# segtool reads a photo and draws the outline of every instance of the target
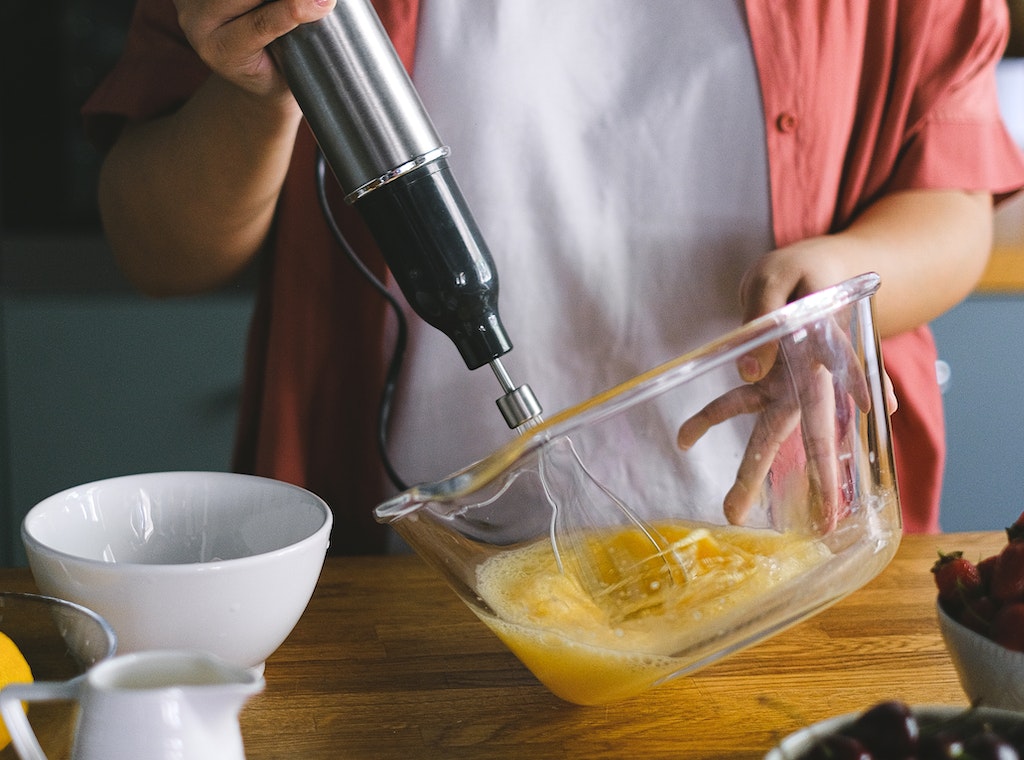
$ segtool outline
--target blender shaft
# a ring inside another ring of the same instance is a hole
[[[529,385],[525,384],[516,387],[500,359],[494,359],[489,363],[505,394],[495,401],[506,422],[510,428],[515,429],[522,427],[524,432],[542,422],[542,408]]]

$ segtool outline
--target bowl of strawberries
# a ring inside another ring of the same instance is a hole
[[[1024,513],[1007,530],[1007,543],[996,554],[974,561],[959,552],[941,553],[932,568],[938,592],[937,613],[940,629],[963,688],[972,703],[1012,710],[1024,710]]]

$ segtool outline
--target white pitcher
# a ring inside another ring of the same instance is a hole
[[[99,664],[83,675],[70,681],[14,684],[0,691],[0,711],[21,760],[46,760],[24,712],[21,702],[67,700],[78,701],[80,708],[71,760],[245,760],[238,715],[245,702],[265,687],[262,676],[208,654],[182,651],[151,651],[120,656]]]

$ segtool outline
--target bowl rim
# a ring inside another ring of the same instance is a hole
[[[571,434],[582,426],[598,422],[610,415],[609,406],[614,399],[631,404],[640,403],[698,375],[738,359],[757,345],[776,340],[809,324],[827,314],[867,299],[876,294],[882,281],[876,272],[865,272],[829,287],[804,296],[738,327],[715,339],[550,417],[529,431],[511,440],[486,457],[438,481],[415,485],[379,504],[372,513],[378,522],[390,524],[415,511],[425,502],[453,500],[495,480],[516,460],[543,446],[550,440]]]
[[[97,659],[97,663],[110,659],[116,655],[118,643],[117,633],[110,623],[99,613],[83,605],[73,601],[49,595],[29,592],[7,591],[0,591],[0,599],[10,598],[33,603],[40,602],[50,606],[56,606],[74,610],[78,614],[84,615],[97,624],[107,637],[108,645],[107,650],[101,658]],[[0,608],[4,607],[0,603]]]
[[[838,729],[848,725],[863,713],[863,709],[833,716],[802,726],[779,739],[764,756],[763,760],[791,760],[797,756],[793,752],[801,753],[807,749],[807,742],[823,738]],[[1002,718],[1008,721],[1024,723],[1024,713],[1003,708],[963,705],[921,704],[908,704],[909,709],[917,717],[951,718],[969,711],[974,711],[983,717]]]
[[[87,566],[97,572],[183,574],[210,572],[263,562],[269,559],[306,551],[309,546],[325,541],[329,544],[333,521],[333,511],[324,499],[304,487],[265,476],[219,471],[185,470],[172,470],[129,474],[100,479],[69,487],[48,496],[33,506],[21,521],[21,537],[31,567],[33,555],[61,562],[73,562]],[[150,563],[118,560],[108,561],[80,555],[52,547],[31,533],[30,522],[41,513],[48,503],[74,491],[119,481],[172,476],[198,476],[272,483],[285,489],[309,496],[311,504],[319,508],[323,518],[316,530],[303,538],[285,546],[248,556],[199,562],[171,563]]]

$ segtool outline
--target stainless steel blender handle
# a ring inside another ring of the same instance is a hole
[[[365,220],[405,297],[420,317],[452,338],[469,370],[490,363],[498,374],[506,394],[497,402],[510,428],[538,418],[541,408],[527,385],[516,388],[497,359],[513,348],[497,310],[498,279],[492,258],[447,163],[448,148],[443,145],[401,61],[369,0],[338,0],[331,14],[318,21],[302,25],[270,44],[270,50],[285,77],[327,161],[347,198]]]
[[[338,0],[332,14],[314,23],[303,24],[270,44],[270,48],[346,196],[353,202],[363,193],[447,154],[447,148],[443,145],[407,73],[369,0]]]

